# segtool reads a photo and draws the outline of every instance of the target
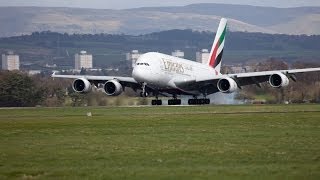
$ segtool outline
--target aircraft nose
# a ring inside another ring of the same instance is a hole
[[[132,76],[136,81],[140,82],[144,82],[145,78],[145,76],[142,69],[138,67],[136,67],[133,69]]]

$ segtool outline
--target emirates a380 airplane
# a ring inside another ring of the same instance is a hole
[[[268,82],[272,87],[277,88],[288,86],[289,82],[289,78],[296,82],[295,74],[309,72],[320,71],[320,68],[315,68],[288,70],[267,71],[232,74],[221,74],[220,71],[227,27],[227,20],[222,18],[220,22],[207,64],[204,64],[155,52],[150,52],[142,55],[137,61],[132,73],[132,77],[102,76],[70,75],[59,75],[53,74],[52,77],[57,78],[69,78],[74,79],[73,86],[74,91],[81,93],[87,93],[91,91],[92,86],[98,87],[99,84],[103,84],[103,88],[105,93],[110,96],[118,96],[124,91],[127,86],[136,91],[140,88],[142,97],[146,97],[151,93],[155,96],[155,100],[152,100],[152,105],[162,105],[162,100],[157,99],[159,95],[170,95],[174,98],[168,100],[168,105],[181,105],[181,99],[177,99],[179,95],[188,95],[194,97],[187,102],[191,105],[210,104],[210,99],[206,99],[207,95],[219,92],[226,93],[232,93],[244,86],[254,84],[258,85],[264,82]]]

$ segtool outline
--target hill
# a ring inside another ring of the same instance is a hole
[[[171,30],[136,36],[130,35],[91,34],[63,34],[51,32],[36,32],[31,35],[27,35],[7,38],[0,38],[0,53],[4,53],[7,51],[12,50],[20,55],[22,64],[27,64],[32,63],[43,66],[47,63],[52,64],[56,64],[60,67],[69,66],[73,66],[74,60],[74,54],[82,50],[86,50],[94,55],[94,67],[108,67],[114,64],[121,64],[121,61],[125,60],[125,53],[129,52],[134,49],[138,50],[142,53],[151,51],[155,51],[170,54],[173,50],[178,49],[184,51],[186,59],[195,59],[196,52],[204,48],[209,49],[212,44],[212,40],[215,34],[211,32],[201,32],[189,30]],[[259,33],[233,32],[228,32],[226,46],[225,44],[224,64],[241,63],[250,60],[260,61],[269,58],[280,58],[287,61],[314,61],[320,59],[320,35],[306,36],[308,35],[287,35],[275,34],[275,35]]]
[[[257,32],[270,33],[297,34],[320,34],[320,7],[279,8],[267,7],[261,7],[241,5],[211,4],[194,4],[186,6],[176,7],[139,8],[135,9],[115,10],[108,9],[104,10],[100,9],[62,8],[32,7],[0,7],[0,22],[1,26],[0,33],[2,37],[16,36],[24,34],[30,34],[36,31],[51,31],[63,33],[88,33],[92,34],[103,33],[107,33],[118,34],[122,33],[135,35],[173,29],[189,29],[203,31],[215,31],[221,17],[227,17],[230,23],[229,30],[234,31]]]

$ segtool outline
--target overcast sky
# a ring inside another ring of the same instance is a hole
[[[66,7],[77,7],[88,8],[111,9],[121,9],[141,7],[160,6],[175,6],[186,5],[194,3],[216,3],[233,4],[237,4],[256,5],[261,6],[284,7],[312,6],[320,6],[320,0],[236,0],[238,1],[232,0],[161,0],[157,1],[151,0],[0,0],[0,6],[43,6]]]

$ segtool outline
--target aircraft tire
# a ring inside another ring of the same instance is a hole
[[[176,99],[176,105],[181,105],[181,99]]]
[[[150,103],[154,106],[158,105],[161,106],[162,104],[162,100],[152,100],[152,103]]]
[[[188,102],[189,105],[195,105],[195,99],[189,99]]]
[[[168,105],[181,105],[181,99],[171,99],[169,100],[168,101]]]
[[[210,104],[210,99],[205,99],[205,104]]]
[[[210,104],[210,99],[189,99],[188,102],[189,105],[201,105]]]

